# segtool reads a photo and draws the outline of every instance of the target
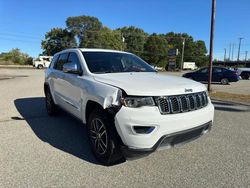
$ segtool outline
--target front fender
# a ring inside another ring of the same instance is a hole
[[[98,103],[104,109],[106,109],[113,106],[119,106],[120,104],[120,99],[122,95],[122,91],[119,88],[102,83],[98,82],[94,80],[86,79],[82,84],[81,89],[82,87],[82,97],[81,95],[82,101],[82,119],[83,123],[86,123],[86,116],[85,118],[86,106],[88,101],[92,101]]]

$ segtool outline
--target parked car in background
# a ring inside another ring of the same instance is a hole
[[[250,68],[239,68],[237,69],[237,73],[240,77],[241,75],[241,78],[246,80],[250,78]]]
[[[233,71],[226,68],[220,67],[213,67],[212,72],[212,82],[218,82],[224,85],[228,84],[231,82],[236,82],[240,79],[236,71]],[[196,81],[203,82],[208,82],[208,67],[205,67],[193,72],[186,73],[182,76],[184,77],[192,79]]]
[[[50,63],[52,59],[52,56],[39,56],[38,58],[33,60],[33,67],[40,69],[49,67]]]

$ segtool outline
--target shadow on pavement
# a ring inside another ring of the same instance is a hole
[[[233,102],[226,101],[212,100],[213,105],[214,103],[215,109],[215,110],[231,112],[250,112],[250,106],[247,104],[241,104]]]
[[[225,111],[230,112],[249,112],[249,110],[241,109],[233,108],[226,106],[228,107],[223,107],[215,106],[215,110]]]
[[[213,104],[216,105],[232,106],[241,106],[250,107],[250,105],[247,101],[246,103],[242,102],[232,101],[228,101],[226,98],[226,100],[215,98],[211,98]]]
[[[229,103],[216,101],[212,101],[212,102],[214,105],[218,105],[231,106],[235,106],[236,104]]]
[[[48,116],[45,108],[45,104],[44,97],[35,97],[33,98],[26,98],[16,99],[14,102],[17,109],[24,118],[13,117],[11,118],[18,120],[26,120],[29,125],[36,135],[43,141],[48,143],[54,147],[89,162],[95,164],[99,164],[96,160],[92,154],[89,146],[86,127],[79,121],[64,112],[61,112],[60,115],[53,117]]]

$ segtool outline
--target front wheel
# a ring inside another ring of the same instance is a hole
[[[95,110],[90,114],[87,125],[88,129],[88,133],[91,149],[97,160],[104,164],[109,165],[117,163],[122,161],[123,160],[123,156],[120,150],[120,147],[119,138],[116,131],[114,123],[111,120],[106,114],[105,111]]]
[[[45,100],[47,112],[49,116],[52,116],[57,114],[57,107],[54,102],[50,91],[49,89],[46,89],[45,94]]]

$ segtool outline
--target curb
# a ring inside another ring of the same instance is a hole
[[[33,69],[34,67],[30,65],[0,65],[0,70],[1,68],[4,69]]]

